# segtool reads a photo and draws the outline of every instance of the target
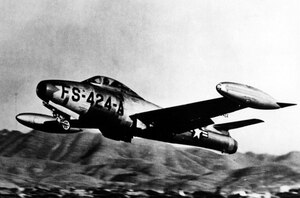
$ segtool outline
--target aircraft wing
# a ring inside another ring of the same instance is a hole
[[[172,129],[178,129],[178,133],[182,130],[188,130],[193,129],[199,127],[206,126],[214,122],[209,118],[211,118],[229,113],[242,109],[246,107],[232,101],[232,100],[223,97],[204,101],[198,102],[177,106],[166,108],[135,114],[130,116],[133,120],[138,119],[146,125],[153,125],[154,127],[158,127]]]

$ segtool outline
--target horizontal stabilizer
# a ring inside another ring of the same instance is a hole
[[[259,119],[247,119],[249,120],[245,120],[232,122],[220,124],[214,124],[214,128],[220,131],[227,131],[229,130],[238,128],[243,127],[250,125],[257,124],[263,122],[265,122]]]
[[[277,103],[280,107],[281,108],[288,107],[289,106],[293,106],[297,104],[289,103],[283,103],[277,102]]]

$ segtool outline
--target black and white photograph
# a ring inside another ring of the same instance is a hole
[[[237,0],[148,0],[0,0],[0,197],[152,197],[283,198],[300,198],[300,11],[300,1],[266,0],[241,1]]]

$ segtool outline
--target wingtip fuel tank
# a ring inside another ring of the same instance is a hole
[[[246,85],[237,83],[229,82],[220,82],[216,87],[217,91],[223,96],[232,100],[244,106],[253,108],[258,109],[277,109],[289,106],[295,105],[296,104],[284,103],[280,103],[276,101],[273,97],[266,93],[256,88]]]
[[[40,130],[45,132],[54,133],[76,133],[81,131],[81,129],[73,128],[72,128],[68,130],[64,130],[60,124],[58,123],[54,117],[47,115],[35,113],[21,113],[16,116],[16,119],[17,121],[25,126],[32,128],[36,130]]]

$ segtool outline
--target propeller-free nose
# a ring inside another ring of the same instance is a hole
[[[53,95],[53,93],[57,91],[58,89],[49,81],[42,81],[37,85],[36,92],[39,98],[45,101],[46,101],[50,100]]]
[[[45,95],[46,93],[47,87],[47,83],[44,81],[40,81],[42,82],[38,83],[36,90],[37,96],[43,100],[44,100]]]

